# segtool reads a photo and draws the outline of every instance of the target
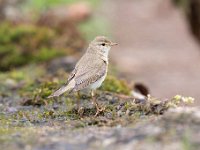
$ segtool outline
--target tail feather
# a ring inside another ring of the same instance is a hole
[[[63,87],[65,86],[62,87],[49,96],[48,97],[48,98],[57,97],[64,93],[64,92],[68,91],[68,87],[67,86]]]
[[[66,92],[74,88],[74,84],[75,86],[74,82],[71,82],[67,85],[65,85],[61,87],[61,88],[57,90],[49,96],[46,98],[50,98],[57,97]]]

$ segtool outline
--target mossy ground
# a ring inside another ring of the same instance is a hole
[[[81,93],[80,97],[74,93],[70,94],[66,94],[58,98],[52,99],[46,99],[50,94],[64,83],[68,74],[63,71],[59,71],[51,76],[47,71],[45,65],[31,65],[15,70],[6,73],[2,73],[0,77],[1,84],[0,97],[0,142],[2,148],[13,149],[14,146],[16,150],[28,146],[33,147],[39,143],[39,149],[43,149],[42,145],[53,143],[54,138],[63,141],[65,140],[61,136],[68,138],[79,132],[83,132],[91,128],[114,128],[117,126],[123,127],[130,126],[134,126],[139,123],[144,122],[149,122],[149,120],[158,118],[167,110],[172,107],[174,108],[182,102],[190,102],[192,98],[184,98],[180,96],[177,96],[171,99],[164,101],[150,97],[142,99],[136,99],[130,95],[131,89],[125,81],[118,80],[116,77],[108,76],[101,88],[96,92],[96,98],[99,104],[105,107],[105,110],[96,117],[94,117],[96,110],[93,104],[92,104],[90,95],[86,92]],[[77,103],[78,99],[82,103],[79,105],[83,107],[81,115],[78,111]],[[29,71],[34,69],[37,73]],[[43,142],[40,137],[44,137]],[[52,133],[53,137],[49,138]],[[70,140],[67,140],[68,145]]]

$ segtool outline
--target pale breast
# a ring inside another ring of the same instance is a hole
[[[103,76],[94,83],[93,83],[87,88],[92,89],[96,89],[100,87],[102,83],[105,79],[107,74],[106,74]]]

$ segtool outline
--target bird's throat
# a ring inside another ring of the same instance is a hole
[[[109,50],[105,51],[101,51],[99,54],[102,60],[106,62],[108,65],[108,60]]]

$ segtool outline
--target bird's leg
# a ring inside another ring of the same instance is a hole
[[[77,93],[78,100],[77,98],[77,106],[78,114],[82,116],[83,114],[83,107],[80,106],[80,102],[81,96],[79,90]]]
[[[80,94],[78,90],[77,95],[77,107],[79,111],[80,105]]]
[[[105,108],[100,108],[98,103],[97,103],[95,95],[94,90],[91,90],[92,101],[95,106],[97,111],[96,112],[95,117],[101,112],[105,110]]]

